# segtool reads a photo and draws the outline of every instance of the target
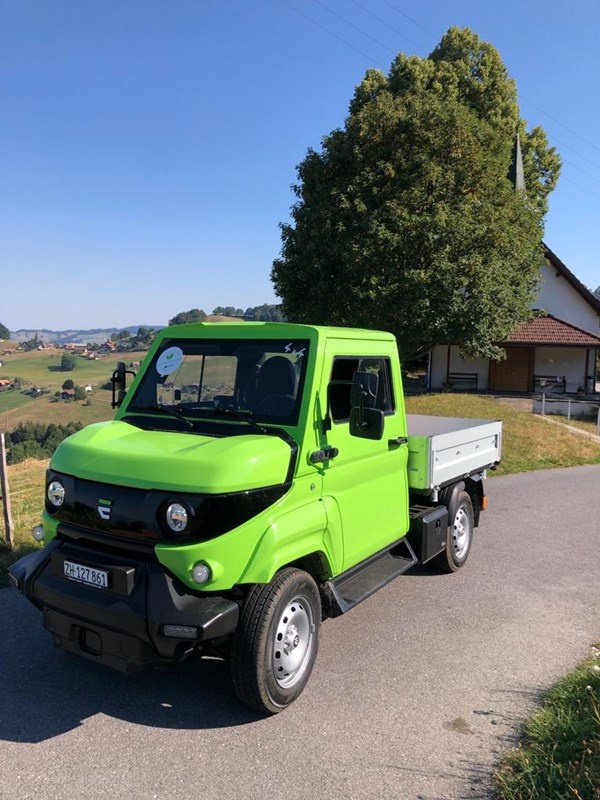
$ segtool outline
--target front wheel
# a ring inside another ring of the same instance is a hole
[[[471,547],[474,528],[474,513],[471,499],[467,491],[461,491],[458,496],[453,520],[449,524],[446,547],[441,553],[432,560],[432,565],[445,572],[454,572],[461,568],[466,563]]]
[[[231,666],[234,688],[240,700],[250,707],[266,713],[279,713],[295,700],[306,686],[316,659],[321,618],[321,605],[319,592],[315,582],[309,574],[296,568],[286,568],[276,575],[271,584],[255,586],[247,596],[238,628],[233,639]]]

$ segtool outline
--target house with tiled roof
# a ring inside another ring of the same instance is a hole
[[[600,349],[600,299],[584,286],[568,267],[544,244],[537,295],[531,320],[520,323],[505,341],[497,343],[506,350],[507,358],[502,361],[463,358],[457,345],[439,345],[431,351],[429,365],[429,386],[433,389],[447,388],[501,392],[529,393],[540,390],[571,393],[581,392],[592,393],[596,384],[596,354]]]
[[[543,251],[538,284],[531,320],[519,323],[505,341],[497,343],[506,351],[506,359],[500,361],[484,358],[473,359],[463,358],[458,345],[440,344],[430,352],[427,378],[428,388],[523,393],[530,393],[538,390],[571,393],[593,393],[597,384],[596,356],[600,349],[600,298],[591,292],[546,244],[542,243]],[[517,191],[525,191],[523,165],[519,138],[517,134],[509,177]]]

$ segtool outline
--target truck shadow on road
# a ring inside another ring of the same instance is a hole
[[[245,725],[264,717],[243,707],[234,695],[230,680],[228,664],[220,660],[192,658],[163,672],[144,671],[128,677],[89,661],[54,649],[49,634],[42,629],[40,614],[13,590],[2,590],[0,594],[0,705],[0,739],[16,742],[38,743],[77,728],[88,718],[100,713],[133,723],[152,727],[195,730]]]

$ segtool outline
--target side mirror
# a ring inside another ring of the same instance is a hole
[[[352,407],[349,422],[349,429],[350,435],[362,438],[377,440],[382,440],[384,429],[384,412],[378,409],[374,409],[370,408],[362,409],[358,407]]]
[[[116,368],[113,372],[110,380],[112,385],[112,400],[111,404],[112,408],[119,407],[122,403],[127,390],[127,374],[135,375],[136,374],[126,369],[126,366],[124,362],[118,362]]]
[[[374,408],[377,396],[379,378],[375,373],[365,372],[354,372],[351,388],[351,408],[349,424],[350,435],[368,439],[379,440],[383,437],[384,427],[384,414],[382,410]]]

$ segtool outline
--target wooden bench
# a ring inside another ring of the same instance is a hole
[[[558,390],[564,393],[566,392],[566,377],[553,375],[534,375],[534,391],[554,391]],[[541,386],[543,381],[546,386]]]
[[[469,387],[478,390],[478,373],[449,372],[446,383],[444,385],[448,388],[456,388],[457,384],[460,387],[465,388]]]

